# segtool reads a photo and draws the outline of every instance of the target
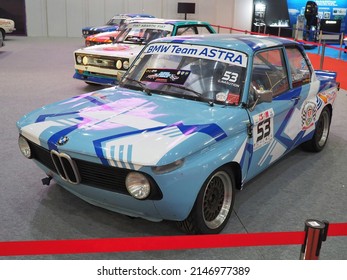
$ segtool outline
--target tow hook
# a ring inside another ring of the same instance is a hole
[[[50,184],[51,179],[52,181],[52,176],[48,175],[48,176],[44,178],[41,180],[43,185],[45,185],[49,186]]]

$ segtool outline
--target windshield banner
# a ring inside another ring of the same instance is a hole
[[[151,54],[163,54],[185,56],[189,56],[193,57],[213,60],[235,65],[243,67],[247,67],[247,58],[246,54],[239,52],[231,50],[217,48],[213,47],[205,46],[192,45],[178,44],[156,43],[158,44],[151,44],[145,49],[144,53]]]

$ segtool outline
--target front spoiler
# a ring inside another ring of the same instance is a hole
[[[116,77],[114,78],[103,76],[94,76],[90,74],[87,72],[85,72],[82,74],[76,71],[73,77],[73,78],[81,80],[87,82],[85,83],[90,83],[102,85],[109,85],[111,86],[118,85],[118,80]]]

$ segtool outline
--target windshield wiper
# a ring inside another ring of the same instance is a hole
[[[212,106],[215,104],[212,101],[207,98],[203,96],[203,94],[192,89],[181,85],[173,84],[166,84],[166,86],[171,87],[175,87],[183,90],[188,91],[193,93],[204,101],[207,101],[210,106]]]
[[[196,96],[201,97],[202,97],[202,93],[200,93],[194,90],[184,86],[175,84],[166,84],[166,86],[170,87],[174,87],[187,91],[194,93]]]
[[[138,80],[132,78],[126,77],[125,76],[125,80],[127,80],[131,82],[133,82],[140,86],[143,92],[144,92],[149,95],[152,95],[152,93],[151,93],[149,88],[146,85],[146,84]],[[124,84],[124,82],[122,82],[121,85],[122,87]]]

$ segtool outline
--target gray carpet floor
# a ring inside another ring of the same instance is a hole
[[[8,36],[5,47],[0,48],[0,86],[1,112],[0,157],[1,161],[0,176],[0,241],[21,240],[72,239],[174,235],[181,235],[174,223],[168,222],[155,223],[139,219],[134,219],[90,205],[69,193],[54,183],[47,187],[42,187],[41,180],[45,175],[33,163],[22,156],[17,145],[17,136],[16,121],[27,112],[49,103],[100,88],[73,79],[73,51],[84,45],[82,38],[35,38]],[[341,90],[337,98],[328,145],[321,153],[313,154],[296,149],[265,172],[247,184],[244,190],[237,193],[235,209],[223,233],[303,231],[305,219],[327,220],[331,223],[347,222],[347,125],[346,120],[347,94],[346,90]],[[10,259],[197,259],[274,260],[278,259],[297,260],[300,254],[300,246],[280,246],[187,250],[97,254],[26,256],[11,257]],[[328,237],[321,250],[321,259],[347,259],[347,237]]]

